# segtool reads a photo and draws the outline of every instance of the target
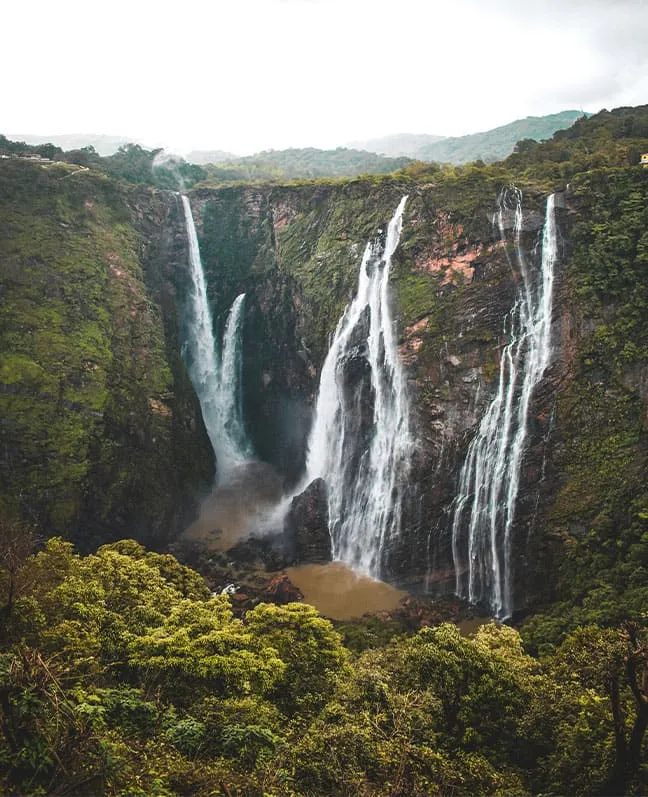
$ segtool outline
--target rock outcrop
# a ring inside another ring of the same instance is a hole
[[[284,533],[287,539],[289,548],[294,551],[294,564],[309,563],[321,564],[331,561],[331,541],[328,526],[327,491],[323,479],[319,478],[309,484],[307,488],[293,499],[284,523]]]

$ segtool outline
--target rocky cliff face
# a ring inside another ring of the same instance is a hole
[[[486,180],[473,184],[467,210],[432,187],[394,179],[284,188],[255,187],[199,192],[191,196],[200,224],[201,249],[208,280],[221,322],[232,299],[243,289],[249,294],[244,341],[246,414],[257,450],[281,469],[290,484],[301,471],[310,417],[328,340],[357,283],[358,268],[366,242],[384,229],[402,195],[409,194],[400,246],[396,253],[392,283],[399,323],[401,356],[406,364],[416,444],[403,536],[392,542],[388,575],[411,587],[443,592],[454,587],[449,534],[452,502],[467,445],[496,389],[501,349],[505,341],[503,322],[514,301],[516,278],[507,246],[492,223],[498,187]],[[546,489],[543,462],[558,378],[548,375],[547,386],[537,398],[527,460],[524,465],[517,536],[527,543],[541,490]],[[525,199],[524,247],[533,252],[543,222],[545,197],[535,191]],[[529,595],[534,591],[525,562],[520,558],[520,594]],[[556,351],[563,349],[561,309],[556,312]]]
[[[191,198],[202,221],[201,244],[208,278],[221,319],[234,296],[244,289],[250,299],[245,331],[246,368],[245,375],[246,415],[259,453],[280,468],[289,484],[299,475],[319,375],[332,331],[356,286],[358,267],[366,241],[384,229],[401,196],[408,193],[401,243],[395,255],[392,280],[402,359],[406,363],[416,444],[403,534],[391,543],[388,576],[412,588],[440,594],[455,589],[449,536],[459,473],[469,443],[497,388],[500,354],[505,343],[504,320],[511,309],[520,275],[512,267],[512,249],[492,222],[496,198],[507,176],[476,168],[455,177],[427,184],[404,178],[365,179],[339,184],[316,184],[288,187],[243,187],[197,192]],[[513,533],[513,590],[517,609],[551,599],[560,585],[559,564],[592,522],[605,500],[606,489],[573,512],[566,508],[588,469],[586,436],[578,421],[580,401],[604,424],[628,403],[623,429],[634,442],[634,454],[616,452],[636,469],[642,460],[636,418],[641,411],[641,365],[625,371],[626,388],[609,375],[597,388],[583,371],[583,356],[600,322],[600,313],[584,301],[581,286],[585,267],[573,257],[594,220],[580,218],[589,195],[577,180],[567,193],[558,194],[559,257],[554,292],[552,335],[554,355],[532,400]],[[524,188],[524,224],[521,241],[529,261],[537,264],[547,191],[528,183]]]

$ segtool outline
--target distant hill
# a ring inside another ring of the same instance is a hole
[[[486,162],[493,162],[505,158],[512,153],[517,142],[524,139],[532,139],[537,141],[549,139],[556,131],[569,127],[578,119],[585,115],[582,111],[569,110],[555,114],[539,117],[530,116],[491,130],[460,137],[448,138],[426,145],[418,151],[417,157],[422,160],[456,164],[469,162],[480,159]]]
[[[366,174],[384,174],[403,168],[413,161],[408,157],[390,158],[374,153],[361,150],[338,148],[334,150],[323,150],[312,148],[303,149],[271,150],[222,163],[205,165],[210,180],[273,180],[350,177]]]
[[[67,134],[50,136],[27,134],[7,134],[8,138],[14,141],[22,141],[30,145],[40,145],[51,143],[65,151],[78,150],[91,145],[99,155],[106,156],[112,155],[117,152],[120,147],[130,143],[139,143],[131,138],[97,134]]]
[[[415,134],[399,134],[371,140],[356,144],[370,151],[382,154],[407,156],[418,160],[457,164],[469,162],[480,159],[486,162],[492,162],[505,158],[512,153],[517,142],[524,139],[532,139],[538,141],[549,139],[556,131],[570,127],[576,120],[588,114],[575,110],[568,110],[559,113],[540,117],[530,116],[490,130],[459,137],[444,137],[435,135]]]
[[[227,151],[215,150],[194,150],[185,155],[185,160],[189,163],[200,165],[215,163],[229,162],[238,158],[238,156]]]
[[[447,137],[437,135],[404,133],[400,133],[383,137],[361,141],[350,142],[349,147],[368,151],[392,157],[400,157],[405,156],[414,158],[418,157],[418,152],[426,146],[442,140]]]

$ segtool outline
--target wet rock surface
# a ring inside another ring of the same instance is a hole
[[[213,552],[198,542],[180,541],[169,547],[170,552],[202,574],[214,594],[228,594],[235,614],[240,617],[259,603],[267,602],[281,604],[302,600],[302,594],[290,581],[282,569],[287,563],[278,548],[273,551],[272,541],[251,538],[240,542],[232,549],[226,552]]]
[[[285,520],[284,533],[290,546],[294,553],[293,564],[310,563],[325,563],[331,561],[331,542],[328,525],[327,491],[323,479],[319,478],[310,483],[306,489],[292,500],[291,506]]]

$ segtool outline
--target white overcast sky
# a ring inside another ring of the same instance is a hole
[[[98,133],[127,136],[150,146],[164,146],[177,152],[217,148],[245,154],[263,149],[296,146],[336,147],[353,140],[401,132],[459,135],[488,129],[521,117],[578,108],[588,111],[648,103],[648,0],[305,0],[182,0],[175,2],[140,0],[36,2],[4,3],[0,17],[3,32],[0,53],[0,132],[41,134]]]

